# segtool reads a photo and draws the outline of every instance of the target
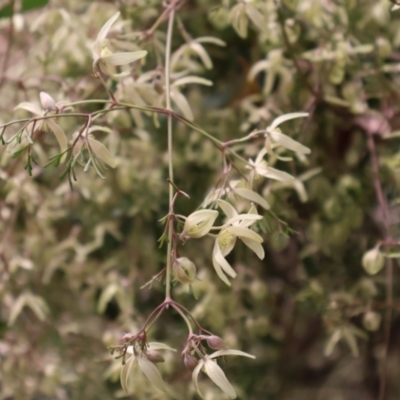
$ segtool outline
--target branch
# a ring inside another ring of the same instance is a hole
[[[382,368],[380,376],[379,395],[378,400],[385,400],[386,388],[387,356],[390,338],[392,319],[393,291],[393,264],[392,259],[386,257],[386,303],[387,307],[385,316],[384,335],[384,356],[382,360]],[[379,173],[379,162],[372,131],[367,129],[367,143],[372,165],[373,182],[376,196],[380,210],[382,214],[383,218],[384,242],[390,242],[393,240],[390,235],[389,222],[389,212],[388,205],[383,193]]]

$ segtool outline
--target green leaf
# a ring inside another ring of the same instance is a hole
[[[48,4],[49,0],[22,0],[20,12],[22,13],[37,8],[43,7]],[[14,3],[10,0],[9,4],[5,6],[0,9],[0,18],[7,18],[12,16],[13,14],[12,6]]]
[[[29,148],[29,145],[26,146],[19,150],[13,153],[12,158],[16,158],[21,154],[27,149]]]

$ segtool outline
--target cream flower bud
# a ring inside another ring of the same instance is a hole
[[[54,111],[57,109],[55,101],[48,93],[42,91],[41,93],[40,91],[40,101],[43,109],[47,111]]]
[[[362,259],[362,264],[364,268],[368,274],[373,275],[377,274],[384,266],[384,257],[377,247],[375,248],[370,250],[365,253]]]
[[[191,371],[193,371],[197,365],[198,364],[198,360],[193,356],[189,354],[185,354],[184,359],[184,363],[186,367],[187,368]]]
[[[174,277],[180,282],[186,284],[190,284],[195,280],[196,276],[196,268],[193,262],[189,260],[189,259],[185,257],[181,257],[176,260],[173,264],[172,269]]]
[[[218,216],[218,211],[214,210],[203,209],[194,212],[188,216],[185,222],[183,231],[181,234],[181,239],[184,240],[191,238],[199,238],[205,236],[209,232],[215,221]]]
[[[153,350],[149,350],[146,352],[146,356],[148,360],[154,363],[160,363],[165,361],[164,357],[158,352]]]
[[[223,340],[218,336],[214,335],[210,335],[212,336],[208,336],[206,340],[209,347],[215,350],[220,350],[227,349],[227,347]]]
[[[364,314],[362,323],[363,323],[364,328],[369,331],[374,331],[378,330],[381,322],[381,315],[378,313],[374,311],[369,311]]]

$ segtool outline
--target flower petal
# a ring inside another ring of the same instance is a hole
[[[240,226],[232,226],[225,229],[229,230],[232,234],[242,239],[243,238],[247,238],[257,243],[262,243],[263,241],[262,237],[255,232],[247,228]]]
[[[147,51],[139,50],[141,51],[129,52],[124,52],[114,53],[110,55],[103,57],[100,59],[102,63],[110,64],[116,66],[125,65],[136,61],[146,56],[147,55]]]
[[[236,393],[233,387],[228,380],[225,375],[222,369],[218,365],[217,363],[208,358],[205,361],[205,371],[211,380],[224,392],[232,399],[236,399]]]
[[[273,130],[279,126],[281,124],[289,120],[302,117],[308,117],[309,115],[309,113],[305,112],[295,112],[293,113],[285,114],[280,116],[273,120],[273,121],[269,127],[268,128],[272,130]]]
[[[217,240],[215,243],[213,254],[213,259],[214,269],[215,267],[218,275],[218,272],[216,266],[217,265],[224,270],[226,274],[230,275],[233,279],[234,278],[238,275],[237,274],[226,260],[223,255],[220,249]],[[223,280],[226,282],[225,280],[221,278]]]
[[[249,189],[238,188],[234,188],[234,193],[243,198],[247,200],[249,200],[258,204],[262,206],[262,207],[267,210],[271,208],[270,207],[267,201],[257,193]]]
[[[264,31],[266,28],[267,24],[262,14],[256,9],[250,5],[246,3],[246,12],[249,18],[260,31]]]
[[[66,136],[62,128],[51,119],[48,119],[46,122],[48,126],[54,134],[59,144],[62,153],[63,152],[68,149],[68,141]],[[64,160],[66,155],[62,157],[62,163]]]
[[[200,43],[210,43],[224,47],[225,45],[226,47],[226,43],[220,39],[215,37],[205,36],[204,37],[200,37],[195,39],[195,42]]]
[[[186,220],[184,226],[181,236],[188,236],[192,238],[199,238],[205,236],[210,230],[219,214],[217,210],[201,209],[203,210],[198,210],[189,215]]]
[[[19,109],[23,109],[32,113],[38,116],[42,116],[43,114],[42,110],[40,110],[40,108],[35,105],[31,103],[25,102],[23,102],[19,104],[13,109],[15,110]]]
[[[88,140],[91,148],[95,155],[110,166],[110,167],[115,168],[117,165],[116,161],[113,159],[110,153],[106,147],[100,142],[96,140],[89,137]]]
[[[172,85],[174,87],[182,86],[188,84],[199,84],[208,86],[212,86],[213,82],[207,79],[195,76],[187,76],[176,80]]]
[[[236,355],[245,357],[255,359],[256,357],[250,354],[239,350],[231,349],[222,349],[224,350],[219,350],[210,355],[209,354],[209,358],[214,358],[222,356],[232,355]]]
[[[204,364],[203,360],[200,360],[196,367],[195,368],[192,373],[192,381],[198,394],[201,398],[204,398],[202,394],[198,385],[198,376]]]
[[[207,69],[211,69],[213,65],[210,57],[202,45],[197,42],[190,42],[189,47],[194,51],[194,53],[195,51],[202,61],[204,65]]]
[[[118,12],[112,16],[102,27],[100,31],[97,36],[96,40],[93,46],[93,51],[99,58],[103,46],[103,42],[107,35],[111,27],[119,17],[120,16],[120,12]]]
[[[172,99],[183,115],[184,117],[190,121],[192,121],[194,118],[192,111],[188,102],[185,96],[184,96],[179,92],[175,90],[171,90],[171,97]]]
[[[135,356],[131,356],[122,368],[121,367],[120,378],[121,386],[125,393],[128,393],[128,385],[129,375],[132,367],[134,363],[136,357]]]
[[[244,227],[250,226],[256,222],[257,220],[261,220],[263,217],[260,215],[252,213],[248,213],[250,214],[240,214],[236,216],[229,219],[224,225],[224,226],[233,225],[238,225]]]
[[[163,343],[157,342],[149,342],[148,345],[148,350],[168,350],[176,352],[176,349],[173,348]]]
[[[155,365],[145,357],[137,357],[137,360],[140,368],[144,374],[155,387],[164,392],[167,392],[167,388],[163,380],[159,371]]]
[[[223,282],[229,286],[231,286],[231,284],[226,276],[223,272],[220,265],[213,259],[213,265],[216,272],[218,276]]]
[[[257,166],[255,169],[256,173],[267,178],[274,179],[283,182],[293,182],[295,178],[291,175],[283,171],[264,165],[262,166]]]
[[[219,206],[229,219],[230,219],[238,215],[238,214],[235,208],[229,203],[223,200],[218,200],[218,204]]]
[[[245,238],[241,238],[241,239],[245,245],[249,247],[260,259],[264,259],[265,255],[265,252],[263,247],[261,244],[249,239]]]
[[[270,129],[268,127],[267,131],[267,134],[269,134],[273,141],[279,145],[285,148],[293,151],[297,153],[305,155],[311,153],[311,150],[305,146],[294,140],[288,136],[277,130]]]

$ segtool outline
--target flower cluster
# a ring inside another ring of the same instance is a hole
[[[238,350],[228,349],[222,339],[214,335],[190,335],[188,339],[185,347],[182,353],[186,367],[192,371],[192,380],[198,394],[203,398],[203,397],[198,384],[199,373],[202,371],[224,392],[232,399],[236,399],[236,393],[233,387],[226,377],[222,369],[218,364],[217,359],[225,356],[236,355],[245,357],[255,359],[255,356]],[[218,350],[211,354],[207,354],[202,343],[204,340],[211,349],[215,349]]]
[[[92,54],[93,52],[93,69],[99,68],[101,72],[108,76],[119,78],[129,75],[129,71],[124,71],[116,74],[115,67],[129,64],[138,60],[146,56],[148,52],[141,50],[133,52],[124,52],[112,53],[108,47],[109,43],[106,37],[113,24],[114,24],[119,17],[120,13],[118,12],[106,22],[101,29],[93,45]]]
[[[228,219],[221,227],[212,227],[218,215],[218,211],[204,209],[196,211],[188,216],[185,222],[183,230],[180,236],[182,240],[196,239],[210,234],[210,230],[219,230],[218,235],[212,235],[215,239],[212,257],[213,266],[219,278],[230,287],[230,283],[227,277],[235,278],[237,274],[225,258],[233,249],[236,243],[238,238],[248,247],[262,260],[265,254],[261,244],[263,240],[261,236],[249,228],[257,221],[263,218],[257,214],[256,207],[252,204],[247,214],[239,214],[237,210],[229,203],[223,200],[218,200],[218,204]]]

